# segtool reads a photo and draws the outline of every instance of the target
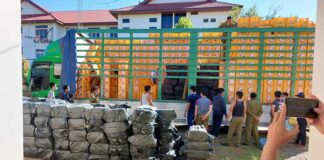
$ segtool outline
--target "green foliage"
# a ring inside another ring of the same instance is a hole
[[[236,6],[233,6],[235,7],[231,7],[233,8],[231,9],[229,14],[232,18],[233,22],[236,23],[239,17],[242,10],[240,7]]]
[[[29,67],[29,63],[24,57],[22,60],[22,68],[23,66],[22,71],[23,80],[26,80],[28,75]]]
[[[246,10],[243,10],[243,11],[241,15],[242,17],[246,17],[259,16],[257,12],[257,7],[255,3],[254,6],[251,7]]]
[[[190,18],[185,17],[181,17],[178,22],[177,25],[176,23],[174,28],[193,28],[193,25]]]
[[[275,6],[273,5],[269,8],[269,12],[266,14],[265,19],[268,20],[273,18],[277,16],[278,16],[278,14],[282,8],[279,4],[279,6]]]

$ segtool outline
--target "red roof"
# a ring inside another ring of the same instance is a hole
[[[149,4],[147,0],[138,5],[134,6],[127,7],[115,10],[112,10],[111,13],[115,16],[119,14],[128,14],[130,13],[135,14],[152,13],[167,12],[188,11],[227,11],[231,9],[235,6],[244,7],[241,5],[228,3],[216,1],[214,0],[205,0],[207,1],[199,2],[193,2],[173,3],[169,3]]]
[[[46,23],[49,22],[55,22],[56,20],[51,15],[47,14],[40,14],[36,15],[22,15],[22,18],[21,19],[23,23],[34,22]]]

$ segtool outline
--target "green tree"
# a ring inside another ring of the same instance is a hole
[[[246,10],[243,10],[242,14],[241,15],[242,17],[246,17],[259,16],[259,14],[257,12],[257,7],[255,3],[254,6],[251,7]]]
[[[231,7],[233,8],[231,9],[229,14],[232,18],[233,22],[235,22],[236,23],[241,13],[242,9],[240,7],[236,6],[233,6],[235,7]]]
[[[28,75],[29,67],[29,63],[24,57],[22,60],[22,68],[23,66],[22,71],[23,80],[26,80]]]
[[[281,11],[282,7],[279,5],[280,6],[276,6],[272,5],[269,9],[269,12],[266,14],[265,19],[268,20],[273,18],[277,16],[279,15],[277,14]]]
[[[177,25],[176,23],[174,28],[193,28],[193,25],[190,18],[185,17],[181,17],[178,22]]]

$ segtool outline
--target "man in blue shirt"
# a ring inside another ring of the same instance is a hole
[[[184,113],[184,117],[187,117],[187,123],[188,127],[192,126],[194,122],[195,110],[196,101],[200,98],[202,97],[200,95],[196,93],[196,86],[191,86],[190,89],[190,94],[187,98],[187,105]]]
[[[225,115],[227,119],[227,116],[226,105],[224,97],[224,91],[226,91],[222,88],[218,88],[216,92],[217,95],[213,97],[213,121],[211,134],[215,136],[216,137],[218,137],[219,133],[223,118],[223,115]]]
[[[71,97],[69,91],[70,93],[70,89],[68,85],[64,85],[63,87],[63,91],[61,99],[66,101],[70,103],[73,103],[73,98]]]

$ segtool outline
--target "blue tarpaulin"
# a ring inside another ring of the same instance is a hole
[[[62,64],[61,77],[60,86],[69,85],[70,89],[70,94],[74,94],[76,91],[77,70],[77,64],[76,45],[76,30],[72,29],[71,29],[66,32],[65,38],[64,36],[60,41],[61,48],[62,50],[62,57],[63,59]],[[60,87],[60,88],[60,93],[64,92],[62,87]]]

